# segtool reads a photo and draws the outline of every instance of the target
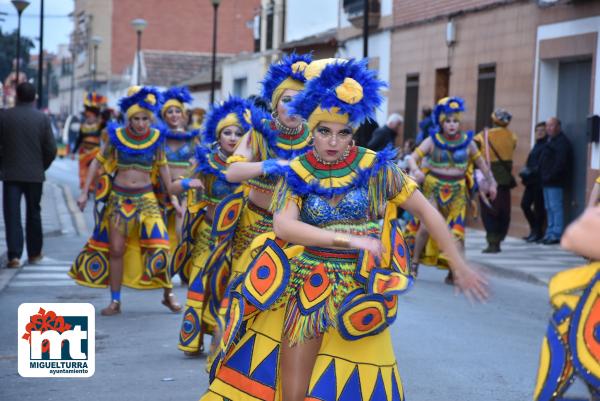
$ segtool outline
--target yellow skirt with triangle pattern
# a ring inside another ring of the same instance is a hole
[[[325,333],[310,380],[307,401],[404,401],[403,389],[398,370],[389,330],[354,341],[348,341],[342,338],[337,330],[332,329]],[[262,312],[247,321],[244,334],[221,362],[213,381],[200,401],[282,401],[279,365],[279,357],[284,319],[284,308]]]
[[[211,235],[211,225],[204,219],[201,223],[194,238],[191,259],[191,266],[187,296],[182,325],[180,331],[178,346],[180,350],[191,352],[199,351],[202,341],[203,333],[212,333],[216,325],[219,306],[224,292],[224,288],[215,288],[220,285],[223,287],[228,277],[229,265],[221,262],[218,266],[206,264],[213,251],[215,242]]]
[[[165,223],[153,191],[131,194],[112,190],[110,194],[106,205],[97,203],[95,213],[95,227],[92,235],[72,265],[69,274],[77,283],[86,286],[98,288],[108,287],[110,270],[109,255],[109,219],[116,219],[118,228],[126,235],[126,248],[123,262],[124,268],[122,285],[133,288],[140,289],[172,288],[168,267],[168,258],[169,240]]]
[[[435,176],[429,172],[425,177],[423,184],[423,195],[428,199],[433,202],[444,218],[453,236],[457,241],[464,242],[466,218],[468,200],[467,179],[461,179],[453,180],[443,179]],[[437,244],[433,239],[429,238],[420,259],[419,263],[444,269],[448,269],[448,260],[439,248]],[[420,222],[414,216],[405,228],[404,236],[411,249],[414,248],[415,237],[420,226]]]
[[[534,401],[561,401],[576,377],[588,386],[591,400],[600,399],[600,261],[588,265],[563,271],[554,276],[549,283],[549,292],[553,313],[541,346],[539,366],[534,394]]]

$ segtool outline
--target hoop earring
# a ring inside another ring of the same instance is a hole
[[[314,137],[311,133],[307,143],[308,146],[313,146],[314,144]]]
[[[277,119],[278,117],[278,113],[275,109],[273,112],[272,110],[271,116],[273,120]]]
[[[355,139],[352,139],[351,145],[350,146],[351,148],[356,146],[356,142]]]

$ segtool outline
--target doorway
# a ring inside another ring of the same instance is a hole
[[[558,82],[557,117],[561,120],[562,130],[571,142],[572,150],[571,178],[570,183],[565,192],[565,224],[569,223],[582,213],[586,204],[586,180],[588,161],[588,142],[586,132],[586,119],[590,113],[590,99],[592,64],[592,59],[565,61],[559,61]]]

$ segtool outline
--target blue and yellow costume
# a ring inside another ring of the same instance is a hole
[[[82,123],[77,140],[72,151],[73,153],[78,152],[79,168],[79,174],[80,190],[84,187],[90,164],[96,157],[100,149],[102,138],[102,129],[101,122],[99,121],[90,125]],[[85,111],[93,113],[99,118],[102,108],[106,106],[107,101],[105,97],[95,92],[88,92],[84,99],[84,105]],[[95,190],[96,178],[90,186],[90,191]]]
[[[145,135],[133,137],[128,128],[113,124],[108,126],[109,140],[103,152],[95,157],[107,173],[100,178],[96,191],[95,220],[96,224],[92,235],[72,265],[69,275],[79,284],[92,287],[107,287],[109,283],[109,228],[111,221],[127,238],[124,262],[123,285],[137,289],[172,288],[168,269],[169,239],[162,212],[152,186],[136,188],[123,188],[111,182],[119,170],[134,169],[147,172],[156,179],[159,168],[167,163],[164,150],[164,139],[159,130],[151,127]],[[159,93],[152,88],[131,87],[126,98],[121,99],[120,104],[121,111],[129,117],[141,111],[152,113],[156,110]]]
[[[465,234],[465,228],[470,192],[473,186],[472,171],[473,160],[480,156],[469,157],[469,146],[473,140],[473,131],[460,131],[458,137],[452,140],[445,137],[440,126],[447,116],[453,115],[458,119],[465,110],[464,101],[458,97],[442,98],[432,113],[437,124],[429,134],[433,144],[433,150],[426,156],[418,147],[415,152],[422,158],[426,157],[428,166],[439,169],[450,168],[465,170],[464,176],[451,176],[440,174],[430,170],[426,173],[422,188],[424,196],[433,203],[444,217],[453,236],[457,241],[464,242]],[[448,261],[441,252],[436,242],[430,238],[425,247],[418,262],[442,268],[448,268]],[[408,243],[414,248],[414,239],[419,228],[419,219],[413,218],[407,225],[405,234]]]
[[[170,107],[175,107],[181,110],[185,119],[185,104],[190,103],[193,99],[186,87],[173,87],[162,93],[162,102],[160,111],[160,115],[163,121],[160,129],[166,141],[165,146],[165,151],[168,164],[171,169],[189,169],[194,155],[194,151],[200,131],[199,130],[183,131],[179,131],[170,129],[165,121],[165,114]],[[165,208],[166,212],[167,225],[170,239],[171,252],[174,252],[178,242],[179,234],[176,227],[176,216],[175,209],[166,191],[162,187],[159,193],[159,199]],[[169,140],[176,140],[179,144],[176,148],[172,148],[169,144]],[[181,202],[184,197],[180,197]],[[172,177],[173,180],[178,177]]]
[[[224,173],[227,167],[226,156],[221,150],[218,142],[221,131],[228,126],[239,126],[244,133],[251,128],[244,116],[251,107],[248,101],[231,96],[227,101],[214,107],[207,116],[204,136],[204,144],[196,148],[194,175],[203,180],[205,188],[204,192],[197,192],[197,198],[189,197],[191,202],[188,206],[185,223],[183,227],[184,235],[175,253],[172,261],[174,273],[180,271],[189,283],[187,298],[179,339],[179,349],[191,353],[199,353],[202,349],[202,333],[213,333],[217,322],[219,309],[222,302],[230,272],[230,255],[227,248],[231,248],[223,242],[231,242],[232,226],[239,216],[240,205],[238,188],[240,184],[227,182]],[[209,214],[207,208],[215,212]]]
[[[248,140],[256,161],[265,161],[273,159],[281,159],[288,160],[304,153],[310,148],[310,133],[305,122],[292,132],[283,132],[282,128],[277,124],[276,118],[272,118],[256,110],[250,115],[252,128]],[[272,212],[247,201],[244,205],[233,239],[232,272],[231,279],[245,273],[248,266],[252,259],[250,248],[251,241],[259,235],[272,231]],[[262,97],[271,101],[272,108],[275,109],[285,89],[302,90],[306,81],[304,71],[311,59],[310,55],[300,55],[292,54],[271,65],[262,83],[263,87]],[[248,188],[261,192],[272,193],[279,177],[265,174],[247,181]],[[235,155],[229,158],[228,162],[245,161],[245,158]]]
[[[600,400],[600,261],[559,273],[552,278],[549,284],[549,292],[553,313],[541,347],[540,360],[534,395],[534,401],[559,401],[564,399],[565,393],[576,378],[580,378],[588,387],[592,400]]]
[[[222,341],[222,353],[212,366],[210,387],[202,400],[281,401],[281,375],[279,363],[283,337],[293,345],[322,335],[322,340],[309,383],[306,400],[336,401],[351,400],[403,400],[403,391],[388,327],[397,315],[397,296],[411,287],[412,278],[408,273],[408,251],[399,227],[394,221],[397,206],[405,202],[418,186],[395,165],[392,151],[376,152],[352,146],[342,160],[333,164],[321,163],[313,150],[292,160],[284,178],[280,179],[273,201],[273,210],[281,210],[291,203],[297,204],[301,221],[318,227],[352,235],[381,237],[389,251],[378,266],[368,252],[348,249],[290,246],[282,250],[279,240],[268,240],[259,250],[246,275],[237,279],[232,289],[227,328]],[[375,73],[366,69],[366,62],[328,62],[320,74],[307,83],[307,88],[292,101],[292,110],[308,120],[308,125],[313,128],[322,120],[354,125],[371,116],[381,100],[377,92],[383,83],[375,78]],[[385,206],[383,231],[376,221]],[[335,206],[331,205],[332,197],[343,195]]]

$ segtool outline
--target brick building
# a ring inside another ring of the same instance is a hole
[[[194,63],[204,65],[203,60],[212,54],[213,7],[211,0],[181,0],[176,2],[159,0],[76,0],[73,15],[75,26],[71,41],[71,47],[75,54],[75,77],[77,92],[74,99],[81,99],[84,90],[91,87],[93,69],[96,68],[96,77],[99,89],[109,95],[109,101],[113,104],[132,80],[133,66],[136,59],[137,40],[135,31],[131,24],[132,19],[141,18],[147,21],[147,25],[142,34],[141,47],[146,56],[156,55],[156,51],[163,52],[181,52],[183,57],[196,57]],[[251,23],[258,11],[260,0],[222,0],[218,10],[217,41],[217,50],[220,55],[232,55],[240,52],[253,50],[254,46]],[[93,37],[98,37],[102,40],[97,47],[97,56],[94,55]],[[142,84],[145,77],[142,73]]]
[[[532,145],[532,134],[535,123],[556,115],[562,120],[564,132],[569,136],[574,150],[573,180],[566,201],[569,218],[573,218],[581,212],[600,166],[600,150],[597,143],[589,143],[586,134],[586,117],[591,114],[600,114],[600,91],[593,86],[600,78],[600,64],[596,62],[600,49],[600,2],[581,0],[564,1],[482,0],[450,0],[442,2],[431,0],[394,0],[394,23],[392,28],[389,108],[403,111],[405,115],[405,137],[414,136],[419,110],[424,106],[432,106],[439,98],[449,95],[462,96],[466,101],[467,109],[463,121],[463,128],[477,131],[490,124],[489,115],[495,107],[507,108],[514,116],[510,127],[518,136],[519,140],[515,157],[515,174],[520,170]],[[526,230],[526,223],[519,206],[523,187],[519,186],[513,193],[513,213],[512,234],[523,234]]]

